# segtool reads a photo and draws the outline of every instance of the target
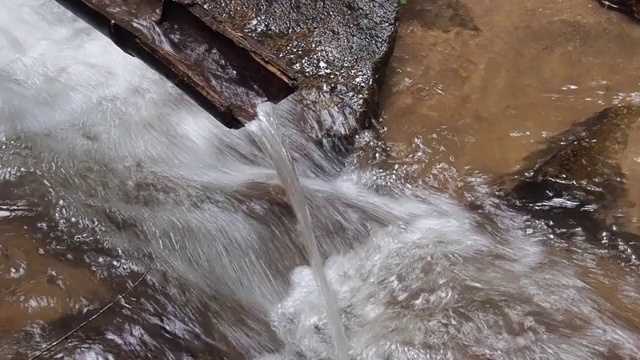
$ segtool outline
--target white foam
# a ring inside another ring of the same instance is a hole
[[[502,235],[489,234],[477,228],[470,213],[446,201],[436,204],[443,211],[432,211],[416,218],[405,227],[395,226],[377,230],[372,236],[371,242],[347,254],[332,257],[325,266],[330,282],[337,293],[352,352],[352,359],[522,359],[596,359],[615,349],[628,358],[640,353],[640,335],[629,328],[611,321],[605,314],[611,307],[579,279],[575,268],[563,261],[547,254],[540,238],[523,236],[513,228],[501,228]],[[283,352],[266,356],[260,359],[329,359],[333,356],[327,321],[319,292],[309,268],[301,267],[292,272],[289,296],[273,312],[273,325],[287,346]]]

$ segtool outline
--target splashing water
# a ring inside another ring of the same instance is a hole
[[[359,167],[309,140],[294,118],[272,107],[284,148],[296,168],[279,175],[256,134],[268,134],[270,122],[258,120],[242,130],[226,130],[162,78],[112,46],[107,40],[50,0],[5,0],[0,11],[0,132],[3,136],[0,155],[0,206],[21,212],[0,219],[1,242],[0,288],[8,290],[0,301],[0,352],[9,358],[26,358],[111,300],[148,265],[155,273],[123,301],[45,356],[72,359],[102,358],[169,359],[338,359],[331,328],[342,321],[351,360],[437,359],[635,359],[640,351],[640,286],[637,275],[588,248],[556,249],[547,245],[544,232],[524,233],[525,216],[506,210],[482,181],[472,178],[466,194],[484,208],[477,211],[429,188],[399,181],[403,170]],[[297,173],[317,241],[320,259],[310,268],[305,238],[296,227],[296,217],[304,213],[303,200],[296,200],[297,216],[286,198]],[[326,306],[323,288],[334,289],[335,309]],[[326,287],[316,274],[326,274]],[[272,156],[276,163],[287,158]]]
[[[349,360],[349,351],[339,310],[335,295],[326,278],[322,259],[313,229],[312,222],[306,199],[292,161],[287,151],[278,135],[277,124],[273,116],[273,104],[265,103],[258,106],[258,119],[267,123],[254,136],[260,140],[260,145],[273,161],[279,177],[295,211],[301,233],[304,240],[307,253],[310,259],[311,266],[314,270],[316,282],[319,284],[326,302],[329,323],[332,329],[336,347],[337,359],[344,360]]]

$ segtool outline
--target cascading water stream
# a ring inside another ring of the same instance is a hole
[[[4,0],[0,12],[0,135],[0,228],[0,358],[27,359],[107,304],[144,273],[138,264],[152,260],[154,272],[128,296],[41,358],[52,359],[211,359],[314,360],[347,359],[347,350],[351,360],[455,360],[460,359],[531,360],[637,359],[640,352],[640,284],[636,269],[627,269],[576,240],[560,250],[550,244],[543,229],[527,227],[525,216],[507,209],[482,177],[465,178],[464,198],[454,198],[420,183],[406,182],[439,142],[425,141],[412,149],[364,136],[357,139],[354,158],[345,159],[308,139],[304,123],[288,116],[286,101],[260,106],[260,119],[239,130],[227,130],[156,73],[113,46],[111,42],[51,0]],[[447,168],[437,168],[430,176],[449,177]],[[389,119],[404,130],[404,118]],[[376,161],[360,161],[359,153]],[[451,135],[465,136],[464,128]]]
[[[252,134],[263,150],[271,159],[296,216],[298,223],[298,228],[304,242],[310,264],[313,269],[316,280],[320,287],[326,303],[328,321],[332,331],[338,360],[349,360],[349,349],[340,313],[340,309],[336,296],[327,279],[313,227],[306,197],[301,185],[293,162],[286,148],[278,135],[277,122],[273,115],[274,104],[264,103],[258,106],[258,120],[262,122],[262,126],[257,129],[253,128]]]

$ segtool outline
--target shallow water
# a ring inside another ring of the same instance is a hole
[[[52,2],[40,0],[6,0],[0,14],[0,131],[4,136],[0,158],[1,194],[0,351],[9,358],[26,359],[98,312],[143,277],[143,281],[117,303],[40,358],[295,359],[330,359],[334,352],[323,299],[307,261],[294,216],[271,163],[250,134],[265,125],[257,121],[242,131],[225,129],[164,80]],[[610,82],[606,99],[614,101],[612,94],[639,91],[632,79],[611,61],[633,60],[636,48],[605,45],[631,41],[637,32],[620,18],[578,0],[529,2],[520,7],[504,0],[499,7],[480,4],[471,8],[482,34],[428,31],[404,20],[390,75],[383,143],[364,133],[352,158],[312,145],[288,115],[276,117],[310,204],[310,212],[331,286],[335,289],[353,359],[633,359],[640,351],[640,288],[636,269],[624,267],[614,258],[589,245],[550,244],[546,230],[525,228],[525,217],[504,208],[486,178],[510,170],[539,140],[596,110],[599,105],[558,97],[539,103],[556,86],[595,96],[586,84],[603,79]],[[555,63],[537,54],[537,72],[507,50],[524,43],[574,41],[561,27],[545,26],[574,4],[582,20],[611,29],[607,38],[594,27],[581,42],[600,49],[567,66],[564,50],[551,51]],[[472,56],[480,66],[468,69],[470,75],[440,90],[444,95],[427,102],[420,91],[396,86],[406,81],[442,81],[455,60]],[[427,59],[412,45],[427,38],[442,46]],[[506,103],[525,117],[503,116]],[[481,203],[483,211],[470,210],[461,199]],[[573,67],[575,79],[559,77]],[[444,64],[427,72],[425,64]],[[515,131],[534,135],[512,136]]]
[[[490,175],[502,174],[517,169],[526,155],[540,148],[548,137],[564,130],[607,106],[640,102],[640,63],[634,60],[640,56],[638,24],[617,13],[601,8],[595,0],[550,0],[514,2],[506,0],[474,2],[461,0],[461,7],[479,31],[472,30],[460,16],[437,22],[431,18],[443,4],[458,3],[450,0],[438,0],[426,3],[415,1],[402,9],[400,31],[383,96],[385,140],[400,149],[395,163],[409,162],[423,167],[416,177],[427,178],[439,167],[449,167],[462,176],[471,169]],[[639,147],[630,141],[628,172],[637,180]],[[407,152],[416,149],[416,138],[430,151],[418,161],[408,156]]]

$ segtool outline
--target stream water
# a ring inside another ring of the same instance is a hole
[[[280,181],[296,215],[300,235],[305,245],[306,253],[315,275],[315,281],[319,286],[326,304],[327,321],[332,330],[333,340],[335,344],[337,359],[344,360],[349,360],[349,350],[340,312],[340,308],[333,290],[328,281],[324,269],[324,263],[320,253],[306,197],[301,185],[291,158],[279,135],[277,118],[278,114],[274,109],[275,105],[271,103],[263,103],[258,108],[258,120],[266,124],[255,132],[254,136],[260,144],[262,149],[268,154],[274,165]],[[283,101],[279,106],[287,106],[287,101]],[[281,110],[279,116],[288,112]],[[295,108],[288,111],[295,113]]]
[[[337,359],[331,307],[328,312],[321,282],[309,264],[308,239],[303,237],[286,193],[296,189],[281,181],[259,137],[272,125],[260,120],[239,131],[223,128],[167,81],[115,47],[108,40],[50,0],[5,0],[0,11],[0,265],[0,354],[6,359],[29,359],[109,305],[108,309],[38,358],[43,359]],[[497,57],[495,52],[513,48],[503,37],[489,38],[404,21],[384,103],[386,116],[380,138],[368,132],[359,135],[355,151],[349,157],[312,143],[288,112],[272,108],[280,139],[295,166],[318,244],[328,288],[333,290],[346,341],[351,359],[636,359],[640,351],[640,276],[590,244],[553,242],[545,228],[530,228],[525,215],[506,209],[486,178],[517,164],[519,155],[536,146],[530,138],[558,130],[590,113],[579,94],[601,75],[612,74],[601,98],[610,103],[616,93],[629,102],[640,84],[603,59],[615,58],[593,21],[588,35],[607,52],[597,52],[600,67],[574,74],[572,100],[542,96],[565,79],[543,66],[537,68],[540,81],[519,94],[528,99],[546,98],[548,107],[519,105],[524,117],[511,116],[501,122],[497,112],[522,79],[532,82],[517,56]],[[556,42],[571,42],[570,36],[556,37],[541,19],[556,19],[543,10],[532,23],[540,28],[506,32],[535,11],[561,5],[552,0],[523,5],[521,13],[510,1],[500,0],[500,6],[478,4],[474,13],[483,31],[514,35],[513,45],[538,39],[535,29]],[[429,64],[471,63],[476,72],[461,66],[444,73],[425,66],[414,45],[428,37],[439,51]],[[565,117],[533,123],[552,107]],[[566,45],[550,48],[557,63],[566,55]],[[620,50],[619,59],[635,59],[637,47]],[[519,80],[514,85],[505,64],[512,64]],[[494,157],[495,142],[507,150]],[[615,35],[634,37],[630,28]],[[509,11],[521,17],[507,22]],[[478,115],[461,104],[471,102]],[[567,110],[579,98],[576,112]]]

